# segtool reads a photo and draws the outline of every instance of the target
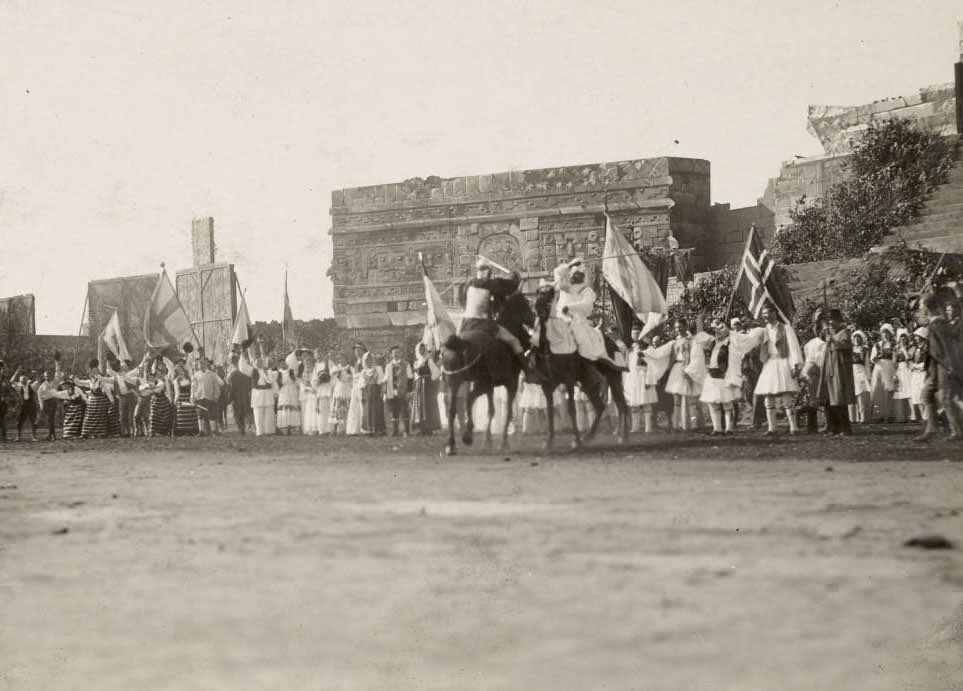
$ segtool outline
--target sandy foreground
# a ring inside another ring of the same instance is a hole
[[[748,434],[718,443],[696,435],[660,435],[619,450],[602,440],[586,453],[546,456],[534,439],[513,439],[514,452],[440,458],[440,439],[224,438],[8,445],[0,447],[0,688],[19,689],[905,689],[963,689],[963,445],[911,443],[909,428],[892,428],[842,442],[807,437],[770,442]],[[954,551],[904,548],[907,537],[937,532],[958,543]]]

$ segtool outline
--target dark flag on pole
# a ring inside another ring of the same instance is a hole
[[[294,320],[293,314],[289,298],[288,289],[288,277],[286,268],[285,272],[284,291],[284,302],[282,326],[282,340],[286,343],[294,343],[296,339]]]
[[[740,295],[746,303],[751,314],[756,318],[760,316],[763,306],[769,302],[776,308],[784,322],[790,323],[794,315],[795,309],[790,289],[777,270],[777,266],[763,243],[754,224],[750,229],[738,276],[734,283],[734,294]]]

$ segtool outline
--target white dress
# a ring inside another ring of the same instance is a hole
[[[361,433],[361,428],[363,415],[362,394],[364,386],[364,377],[361,376],[361,364],[353,369],[353,384],[347,418],[345,425],[345,433],[348,435],[357,435]]]
[[[666,393],[675,395],[692,396],[698,395],[699,391],[696,387],[696,383],[684,372],[688,365],[692,346],[691,337],[678,337],[672,344],[672,367],[665,388]]]
[[[318,433],[319,429],[318,406],[317,395],[315,386],[316,378],[314,370],[310,372],[306,372],[299,382],[300,388],[300,393],[301,414],[302,422],[301,426],[303,434],[314,434]]]
[[[318,433],[323,434],[327,434],[331,432],[330,418],[331,402],[334,386],[333,378],[330,377],[330,371],[326,362],[325,364],[316,366],[312,377],[312,381],[315,391],[316,398],[317,428]],[[329,377],[327,382],[320,382],[321,373],[328,373]]]
[[[273,434],[276,429],[275,403],[273,391],[274,379],[270,370],[254,369],[252,380],[251,405],[254,418],[256,436]]]
[[[286,371],[281,374],[282,380],[279,393],[277,411],[277,427],[282,428],[301,427],[302,422],[300,396],[300,384],[298,378],[292,375],[290,371]]]
[[[658,396],[654,386],[648,386],[648,367],[644,354],[637,343],[630,352],[628,359],[628,371],[623,374],[623,383],[625,391],[626,400],[629,406],[636,407],[657,403]]]
[[[725,375],[718,377],[714,377],[707,372],[700,397],[700,401],[704,403],[718,404],[727,403],[737,400],[742,396],[739,388],[731,384],[729,378]],[[707,368],[712,369],[718,366],[722,346],[727,345],[727,369],[732,366],[732,359],[728,351],[733,347],[729,344],[728,338],[722,341],[715,341],[707,363]]]
[[[775,395],[798,392],[799,388],[793,375],[792,362],[792,346],[789,342],[789,338],[796,338],[790,326],[766,324],[763,345],[769,357],[763,365],[754,393],[758,395]],[[777,339],[780,326],[784,331],[784,336],[787,342],[785,347],[790,353],[785,357],[780,355]],[[795,347],[797,353],[796,360],[801,364],[801,352],[797,341]]]

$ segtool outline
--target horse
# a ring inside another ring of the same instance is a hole
[[[473,444],[474,423],[471,415],[474,401],[483,395],[488,399],[488,418],[485,441],[486,450],[490,451],[492,446],[491,424],[494,417],[494,387],[504,386],[508,394],[506,416],[502,433],[501,451],[509,450],[508,431],[522,366],[509,346],[495,337],[494,330],[476,329],[449,337],[443,345],[442,356],[442,369],[448,397],[448,439],[445,449],[447,455],[456,455],[454,427],[457,403],[457,394],[463,383],[471,383],[466,402],[466,424],[461,440],[466,447]],[[520,292],[508,296],[495,310],[497,324],[509,327],[534,321],[529,302]],[[528,333],[516,328],[513,332],[525,345],[528,340]]]
[[[554,442],[554,391],[560,385],[564,385],[567,393],[567,407],[574,435],[572,449],[582,448],[582,440],[577,424],[574,397],[574,385],[578,383],[583,392],[587,395],[595,413],[593,422],[585,437],[585,441],[590,441],[595,435],[605,408],[604,392],[607,385],[619,412],[618,443],[623,444],[628,436],[629,420],[629,409],[625,399],[622,372],[604,363],[596,363],[579,356],[577,351],[569,353],[552,353],[547,332],[555,304],[556,292],[553,286],[547,285],[539,288],[536,295],[535,308],[538,345],[533,348],[537,365],[534,369],[541,378],[540,384],[547,403],[547,416],[548,436],[543,446],[550,451]],[[610,356],[616,347],[614,341],[606,336],[606,346]]]

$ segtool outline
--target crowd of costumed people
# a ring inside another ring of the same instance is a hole
[[[770,304],[761,309],[761,319],[700,317],[693,325],[681,319],[645,336],[636,328],[628,345],[617,340],[616,365],[622,368],[625,395],[632,412],[632,432],[699,431],[720,436],[754,428],[768,435],[817,433],[850,435],[852,426],[883,422],[926,425],[922,438],[932,437],[939,422],[949,427],[951,438],[960,436],[960,406],[963,401],[963,350],[958,296],[930,294],[922,298],[919,322],[891,319],[872,331],[848,325],[841,311],[827,308],[814,315],[812,333],[801,339]],[[63,439],[216,435],[228,431],[258,435],[430,435],[445,425],[447,404],[439,353],[423,340],[408,354],[398,345],[376,354],[359,341],[348,354],[296,347],[282,357],[266,353],[263,344],[249,339],[233,348],[227,362],[213,363],[202,350],[186,344],[176,355],[146,354],[139,364],[109,356],[89,361],[86,372],[65,372],[59,356],[44,371],[23,371],[0,361],[0,418],[16,420],[16,439],[56,439],[59,428]],[[527,381],[521,373],[510,433],[539,434],[545,431],[548,405],[540,385]],[[594,413],[586,395],[576,388],[577,425],[584,430],[592,424]],[[508,413],[505,389],[495,389],[495,428],[499,428]],[[487,424],[487,402],[479,399],[470,413],[477,428]],[[559,388],[553,405],[560,429],[565,429],[564,392]],[[458,426],[465,423],[465,390],[457,392]],[[604,411],[614,432],[618,417],[611,404]]]

